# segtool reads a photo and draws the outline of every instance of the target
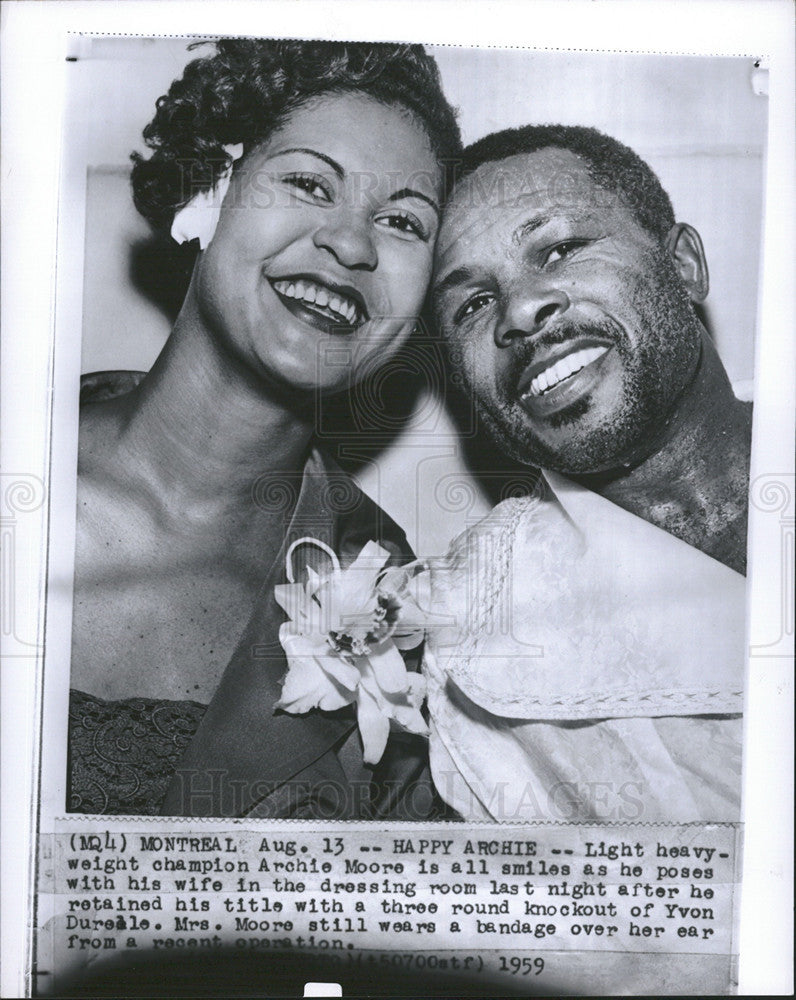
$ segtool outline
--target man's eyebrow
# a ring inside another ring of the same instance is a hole
[[[465,283],[473,277],[474,272],[468,266],[460,266],[449,273],[440,281],[434,285],[432,289],[434,296],[441,296],[457,285]],[[551,221],[552,216],[545,214],[539,214],[526,220],[515,229],[511,236],[512,243],[518,244],[531,233]]]
[[[434,285],[433,290],[434,296],[440,296],[445,294],[452,288],[469,280],[473,275],[472,270],[465,266],[461,266],[452,270],[439,282]]]
[[[515,245],[519,245],[523,239],[539,228],[550,222],[552,217],[546,214],[539,214],[525,221],[513,231],[511,238],[511,242]]]
[[[319,159],[331,167],[341,180],[345,175],[344,169],[337,161],[325,154],[310,148],[302,147],[292,147],[273,154],[273,158],[291,153],[301,153],[310,155]]]
[[[436,202],[428,196],[414,189],[408,188],[403,188],[389,196],[388,201],[394,202],[406,198],[416,198],[424,201],[432,207],[439,218],[440,214],[440,209]]]

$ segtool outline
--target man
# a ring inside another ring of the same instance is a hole
[[[465,151],[465,172],[449,202],[438,246],[435,286],[436,313],[485,425],[501,446],[522,461],[561,472],[741,572],[745,563],[751,405],[737,401],[713,344],[692,307],[708,295],[708,272],[700,236],[690,225],[675,222],[671,203],[651,169],[628,148],[590,128],[534,126],[489,135]]]
[[[479,593],[478,610],[462,608],[457,627],[432,639],[429,702],[435,726],[431,760],[441,792],[465,815],[503,819],[736,819],[739,797],[745,561],[751,406],[736,399],[717,353],[694,308],[708,293],[708,272],[700,236],[690,225],[675,222],[671,202],[648,165],[624,145],[590,128],[549,125],[512,129],[486,137],[470,147],[446,209],[438,243],[433,290],[436,317],[460,376],[473,395],[483,425],[502,451],[545,472],[551,489],[526,508],[503,504],[463,541],[470,580],[460,580],[461,551],[437,572],[438,593]],[[509,627],[502,630],[484,607],[509,604]],[[500,551],[511,551],[501,570]]]

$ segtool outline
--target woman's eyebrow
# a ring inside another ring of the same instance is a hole
[[[345,177],[344,168],[332,158],[325,154],[307,147],[290,147],[273,154],[273,158],[292,153],[302,153],[316,157],[331,167],[341,180]],[[389,196],[388,201],[394,202],[406,198],[417,198],[424,201],[431,206],[439,218],[441,211],[436,202],[431,198],[418,190],[410,188],[402,188]]]
[[[345,172],[342,166],[336,161],[325,154],[310,148],[302,147],[292,147],[287,149],[282,150],[272,155],[275,157],[292,153],[301,153],[310,155],[319,159],[331,167],[341,180],[345,176]]]
[[[441,213],[438,205],[432,198],[414,189],[408,188],[404,188],[395,192],[389,196],[388,201],[397,201],[406,198],[416,198],[424,201],[431,206],[439,218]]]

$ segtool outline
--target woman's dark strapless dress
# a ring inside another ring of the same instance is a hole
[[[178,763],[195,733],[208,706],[190,701],[172,701],[138,697],[117,701],[106,701],[78,690],[71,689],[69,708],[69,785],[67,799],[69,811],[96,814],[157,815]]]

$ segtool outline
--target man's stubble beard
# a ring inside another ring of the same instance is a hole
[[[618,353],[624,374],[621,400],[615,412],[579,435],[578,425],[589,413],[592,398],[585,396],[547,420],[556,429],[572,427],[574,432],[563,446],[550,447],[534,433],[528,416],[510,390],[529,361],[525,357],[511,369],[498,402],[477,393],[477,386],[463,367],[457,368],[468,391],[474,399],[479,423],[500,450],[522,464],[546,468],[568,475],[583,475],[637,464],[655,451],[683,393],[694,377],[699,355],[700,328],[693,306],[675,271],[673,263],[661,248],[649,251],[647,267],[659,275],[656,283],[633,283],[631,305],[647,331],[656,331],[633,346],[616,326],[613,349]],[[587,324],[570,325],[569,330],[587,333],[590,328]]]

